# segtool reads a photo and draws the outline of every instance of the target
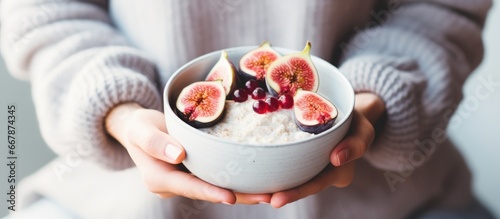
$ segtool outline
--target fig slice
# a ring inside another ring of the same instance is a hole
[[[319,85],[318,74],[316,68],[313,63],[310,56],[311,43],[308,41],[303,51],[302,52],[286,55],[273,62],[266,72],[266,81],[267,87],[271,94],[277,96],[287,94],[294,96],[297,90],[300,89],[316,92]]]
[[[217,62],[212,68],[206,77],[205,81],[221,81],[225,91],[226,96],[228,99],[232,99],[232,94],[237,87],[238,80],[236,73],[236,69],[230,60],[229,61],[227,50],[222,50],[220,58]]]
[[[337,117],[338,112],[335,106],[329,101],[320,95],[314,92],[299,89],[294,97],[294,106],[293,108],[295,121],[298,127],[303,131],[316,134],[320,133],[332,127]]]
[[[281,55],[271,47],[270,42],[265,41],[257,48],[252,50],[247,53],[240,59],[239,64],[240,72],[240,77],[243,81],[254,80],[258,81],[260,86],[265,89],[265,75],[268,68],[274,61],[281,57]]]
[[[195,82],[189,85],[182,90],[179,95],[176,102],[176,107],[178,115],[180,118],[190,125],[196,128],[202,128],[209,127],[216,124],[223,116],[223,114],[225,107],[225,100],[226,96],[222,81],[201,81],[199,82]]]

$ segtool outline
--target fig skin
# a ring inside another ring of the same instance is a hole
[[[189,125],[195,128],[207,128],[211,127],[215,125],[223,119],[225,114],[225,108],[219,117],[218,116],[216,120],[206,123],[201,122],[194,120],[189,120],[183,113],[176,109],[177,114],[179,117],[180,118]]]
[[[310,54],[311,44],[308,40],[305,47],[301,52],[286,55],[273,62],[266,72],[266,86],[268,90],[272,95],[277,96],[288,94],[294,96],[298,89],[301,89],[316,92],[319,86],[319,78],[316,67],[312,61]]]
[[[255,80],[259,83],[259,87],[264,88],[262,89],[267,90],[265,79],[266,72],[270,65],[276,60],[282,57],[279,53],[272,48],[270,42],[265,41],[257,48],[252,50],[247,53],[240,59],[239,64],[239,68],[238,75],[242,82],[245,82],[251,80]],[[255,66],[248,66],[249,64]]]
[[[206,76],[205,81],[222,81],[225,91],[226,95],[226,99],[230,100],[233,98],[233,94],[239,85],[239,80],[236,68],[233,63],[229,60],[227,51],[223,50],[219,59]]]
[[[294,117],[295,122],[300,129],[305,132],[316,134],[318,134],[325,131],[333,126],[338,115],[338,112],[335,106],[329,101],[325,98],[315,92],[302,90],[298,90],[294,99],[295,104],[293,105]],[[307,117],[303,115],[307,113],[311,114],[309,116],[313,116],[316,118],[310,118],[307,121]],[[314,101],[316,103],[310,103]]]
[[[311,126],[305,125],[301,123],[297,119],[295,116],[295,122],[299,128],[302,131],[314,134],[318,134],[323,132],[327,130],[333,126],[335,122],[336,119],[333,119],[326,123],[322,124],[315,125]]]
[[[198,82],[195,82],[185,87],[180,93],[176,102],[176,112],[179,118],[188,124],[196,128],[204,128],[212,126],[219,122],[224,117],[225,111],[225,102],[226,97],[224,88],[221,81],[202,81]],[[202,112],[202,110],[207,109],[212,110],[212,114],[207,114],[207,112]],[[210,97],[207,95],[214,95]]]

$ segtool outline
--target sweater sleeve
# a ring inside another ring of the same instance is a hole
[[[150,58],[128,45],[126,41],[112,26],[105,7],[108,2],[99,0],[79,1],[57,0],[2,0],[1,51],[9,70],[14,77],[29,80],[32,86],[32,92],[41,131],[48,145],[59,155],[66,156],[77,154],[85,158],[92,159],[109,168],[120,169],[132,166],[132,161],[123,147],[106,133],[104,126],[104,118],[111,108],[122,102],[136,102],[144,107],[161,110],[161,100],[157,80],[157,75],[154,64]]]
[[[486,14],[491,6],[491,0],[428,0],[426,1],[407,1],[402,3],[391,1],[386,9],[371,13],[374,19],[363,28],[356,28],[357,32],[348,42],[340,45],[343,56],[340,63],[340,68],[350,81],[356,92],[375,92],[385,101],[387,116],[385,126],[365,156],[372,165],[380,169],[403,172],[409,163],[417,166],[430,157],[433,151],[446,139],[445,128],[451,114],[462,97],[461,88],[466,78],[481,62],[483,54],[481,33]]]

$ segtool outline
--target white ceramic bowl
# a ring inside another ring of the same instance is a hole
[[[181,90],[192,82],[204,80],[208,72],[220,57],[220,51],[216,51],[197,58],[186,64],[174,73],[167,83],[164,92],[164,106],[166,122],[169,134],[180,142],[185,148],[187,155],[183,163],[192,173],[201,179],[214,185],[244,193],[268,193],[280,191],[298,186],[310,180],[329,164],[330,153],[336,145],[346,134],[350,126],[354,104],[354,93],[350,84],[337,68],[322,59],[313,56],[312,59],[318,71],[319,77],[319,88],[318,93],[326,97],[337,107],[339,114],[333,127],[310,138],[295,142],[284,144],[256,145],[249,145],[238,143],[208,134],[194,128],[183,122],[175,113],[175,102]],[[257,47],[239,47],[227,49],[231,61],[238,67],[239,60],[245,53]],[[283,55],[298,51],[279,48],[274,48]]]

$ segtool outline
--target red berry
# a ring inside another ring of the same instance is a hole
[[[288,94],[285,94],[279,97],[279,101],[281,108],[285,109],[289,109],[293,107],[294,103],[294,100],[292,96]]]
[[[255,80],[250,80],[245,83],[245,88],[247,92],[248,93],[250,94],[251,93],[258,87],[259,83]]]
[[[266,97],[266,93],[262,88],[258,87],[256,89],[255,87],[255,91],[254,89],[252,93],[252,98],[257,100],[258,99],[264,99]]]
[[[266,102],[262,100],[258,100],[256,101],[255,101],[253,105],[253,109],[256,113],[261,114],[263,114],[267,112],[268,108],[267,106],[268,106]]]
[[[277,98],[275,97],[270,97],[265,100],[265,101],[267,105],[267,108],[269,112],[273,112],[279,109],[280,104]]]
[[[236,102],[245,102],[248,98],[248,94],[245,89],[241,88],[236,90],[235,90],[233,94],[233,100]]]

